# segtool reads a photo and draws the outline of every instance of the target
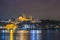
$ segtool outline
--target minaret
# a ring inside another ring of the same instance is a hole
[[[30,16],[29,17],[32,21],[32,16]]]
[[[25,18],[26,18],[26,15],[23,13],[22,17]]]

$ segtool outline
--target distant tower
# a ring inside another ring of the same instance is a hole
[[[30,16],[29,17],[32,21],[32,16]]]
[[[22,17],[25,18],[26,18],[26,15],[23,13]]]

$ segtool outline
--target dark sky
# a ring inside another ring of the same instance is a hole
[[[47,18],[52,19],[60,20],[60,0],[0,0],[0,18],[8,18],[12,17],[10,18],[14,17],[18,17],[16,16],[23,14],[21,13],[25,13],[27,15],[32,15],[33,17],[37,17],[45,19],[49,19]]]

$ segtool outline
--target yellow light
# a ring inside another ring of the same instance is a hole
[[[18,21],[27,21],[32,20],[32,16],[31,16],[28,18],[27,19],[25,15],[22,16],[20,16],[16,19],[18,19]]]
[[[26,18],[21,16],[17,19],[20,21],[25,21],[26,19]]]
[[[10,39],[8,40],[13,40],[13,33],[17,27],[17,25],[15,24],[9,23],[11,24],[7,24],[4,28],[8,29],[6,30],[10,32]]]
[[[20,16],[18,19],[19,21],[23,21],[23,17]]]
[[[13,40],[13,30],[10,30],[10,40]]]
[[[4,28],[8,29],[6,30],[10,32],[10,39],[8,40],[13,40],[13,33],[17,27],[17,25],[12,23],[10,23],[3,27]]]
[[[25,30],[21,30],[16,32],[21,34],[19,34],[18,33],[19,37],[18,36],[19,40],[28,40],[29,35],[28,37],[28,35],[29,31]]]
[[[17,27],[17,25],[15,24],[10,23],[12,24],[7,24],[5,28],[8,29],[16,29]]]

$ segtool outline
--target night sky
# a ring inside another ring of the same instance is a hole
[[[60,0],[0,0],[0,18],[9,18],[16,17],[22,14],[23,13],[25,13],[27,15],[32,15],[34,17],[38,17],[44,19],[51,19],[60,20]]]

